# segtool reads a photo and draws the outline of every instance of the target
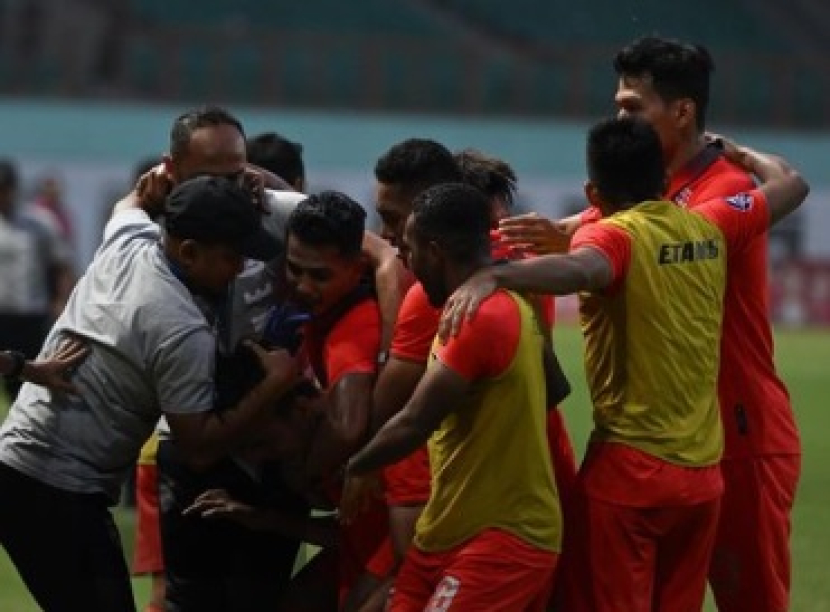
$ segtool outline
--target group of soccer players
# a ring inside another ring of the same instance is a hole
[[[287,170],[270,136],[247,141],[241,124],[228,112],[214,107],[185,113],[172,124],[170,151],[116,207],[99,250],[51,332],[37,363],[13,354],[0,360],[0,371],[28,379],[0,433],[0,539],[38,603],[46,610],[134,610],[126,568],[107,508],[152,431],[159,430],[139,481],[140,549],[146,570],[163,574],[153,606],[168,610],[431,610],[700,611],[708,578],[720,611],[786,611],[790,579],[789,530],[800,465],[799,441],[786,389],[775,372],[767,311],[766,230],[804,201],[808,186],[785,161],[704,133],[713,61],[703,48],[650,36],[623,48],[615,58],[618,116],[595,125],[587,136],[586,211],[567,220],[508,215],[518,180],[507,162],[475,150],[453,153],[436,141],[414,138],[393,145],[375,164],[375,205],[382,224],[380,238],[365,229],[365,209],[345,194],[329,191],[305,197],[303,171]],[[569,393],[551,341],[554,296],[579,292],[586,367],[595,423],[588,451],[578,470],[559,406]],[[320,551],[300,568],[294,563],[301,543],[314,544]]]

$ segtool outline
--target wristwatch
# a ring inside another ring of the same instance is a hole
[[[10,379],[19,379],[25,367],[27,361],[26,357],[22,352],[9,350],[3,352],[12,362],[12,367],[10,371],[4,375],[5,378]]]
[[[380,368],[384,366],[387,362],[389,358],[389,350],[382,350],[377,353],[376,360],[376,365]]]

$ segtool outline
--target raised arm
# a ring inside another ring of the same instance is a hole
[[[382,355],[387,354],[391,343],[393,330],[402,299],[401,285],[404,272],[402,263],[395,249],[380,237],[370,231],[364,233],[363,248],[363,253],[374,271],[376,288],[382,323],[380,349]]]
[[[552,220],[533,212],[503,219],[499,222],[499,229],[504,241],[515,246],[528,249],[538,255],[544,255],[568,252],[571,239],[581,223],[581,215],[577,214],[558,220]]]
[[[582,291],[598,291],[611,285],[614,274],[612,264],[599,250],[589,247],[582,247],[564,255],[551,255],[493,266],[480,270],[455,291],[446,303],[439,327],[439,334],[442,339],[456,335],[464,320],[473,318],[483,300],[500,288],[521,292],[558,295],[566,295]]]
[[[173,182],[163,164],[159,164],[140,177],[133,190],[115,204],[113,211],[113,215],[123,211],[137,208],[145,211],[153,218],[161,213],[165,199],[173,187]]]
[[[759,188],[765,195],[770,217],[770,225],[773,225],[799,207],[809,193],[809,185],[791,165],[784,159],[778,156],[757,151],[745,146],[738,145],[728,140],[720,138],[724,146],[724,154],[731,160],[740,165],[757,177],[760,182]]]

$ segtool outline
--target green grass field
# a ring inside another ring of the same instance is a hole
[[[830,612],[830,582],[827,571],[830,561],[830,443],[830,413],[825,404],[830,392],[830,332],[780,331],[776,334],[778,366],[791,391],[802,435],[804,459],[802,476],[795,511],[792,544],[794,558],[792,612]],[[578,453],[582,451],[590,424],[587,397],[581,367],[581,340],[576,329],[559,329],[556,338],[559,354],[574,386],[574,394],[563,406]],[[37,609],[4,553],[0,550],[0,612],[33,612]],[[122,532],[127,558],[131,558],[134,517],[131,511],[117,511],[117,518]],[[133,583],[139,607],[146,602],[149,590],[147,579],[135,579]],[[713,611],[715,607],[707,603],[706,611]]]

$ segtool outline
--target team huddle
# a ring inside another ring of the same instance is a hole
[[[375,207],[383,228],[378,236],[367,229],[365,207],[340,191],[307,195],[298,146],[269,136],[247,139],[242,124],[225,109],[209,107],[187,112],[173,122],[169,154],[137,177],[135,189],[116,204],[95,257],[73,291],[34,362],[14,352],[0,354],[0,371],[25,381],[0,432],[0,541],[43,610],[135,611],[127,566],[110,512],[128,472],[138,464],[138,527],[135,571],[155,575],[152,611],[437,611],[692,612],[701,610],[708,580],[721,612],[783,612],[788,608],[790,516],[800,469],[800,446],[786,389],[775,371],[767,309],[766,231],[805,200],[809,187],[786,161],[705,132],[712,60],[703,48],[650,36],[627,45],[615,56],[617,116],[597,122],[586,135],[586,211],[567,220],[510,214],[518,179],[507,161],[473,149],[452,152],[435,140],[411,138],[391,146],[375,163]],[[552,338],[555,296],[578,294],[594,426],[584,459],[577,465],[559,405],[573,409]],[[298,564],[303,544],[317,552]]]

